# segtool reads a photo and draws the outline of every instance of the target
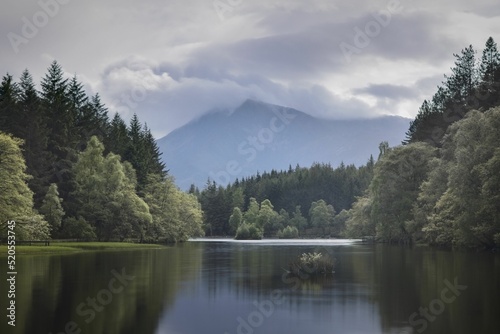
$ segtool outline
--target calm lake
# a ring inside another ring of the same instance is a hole
[[[0,333],[7,333],[172,334],[230,334],[239,333],[252,334],[397,333],[500,333],[500,255],[438,250],[425,247],[406,247],[364,244],[360,242],[344,240],[279,241],[273,240],[253,242],[201,239],[161,249],[91,252],[63,255],[17,256],[16,329],[6,325],[6,296],[0,298],[3,312]],[[286,276],[284,269],[297,255],[314,250],[337,258],[335,273],[331,276],[299,279]],[[0,257],[0,271],[7,273],[6,257]],[[3,274],[1,294],[6,292],[5,274]]]

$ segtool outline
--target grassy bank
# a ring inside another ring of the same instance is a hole
[[[120,242],[51,242],[50,246],[31,245],[33,246],[26,245],[16,246],[16,255],[29,254],[40,254],[63,253],[70,253],[86,251],[122,250],[144,249],[161,248],[164,246],[153,244],[143,244]],[[0,256],[7,255],[7,245],[0,245]]]

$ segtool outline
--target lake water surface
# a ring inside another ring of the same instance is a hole
[[[163,334],[232,334],[236,333],[255,334],[398,333],[500,333],[500,255],[440,250],[423,247],[408,248],[385,245],[370,245],[348,240],[279,241],[275,240],[247,242],[240,241],[199,239],[180,245],[156,249],[94,252],[65,255],[18,256],[16,290],[17,319],[15,330],[8,325],[4,314],[0,326],[0,333],[63,333],[116,334],[120,333]],[[287,276],[284,270],[290,261],[302,253],[315,251],[330,254],[338,260],[333,276],[300,279]],[[7,311],[5,277],[2,281],[1,310]],[[6,257],[0,257],[0,270],[6,274]]]

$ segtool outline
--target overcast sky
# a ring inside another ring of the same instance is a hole
[[[53,59],[57,60],[69,76],[77,75],[90,95],[99,92],[112,113],[119,111],[127,121],[134,112],[153,130],[155,136],[160,137],[207,111],[216,108],[234,108],[249,98],[296,108],[315,116],[332,119],[366,117],[388,114],[414,117],[423,99],[430,97],[453,63],[453,55],[472,43],[480,52],[489,35],[500,41],[500,3],[496,0],[381,0],[133,0],[2,0],[0,4],[0,71],[2,75],[8,72],[17,79],[25,68],[29,69],[38,83]]]

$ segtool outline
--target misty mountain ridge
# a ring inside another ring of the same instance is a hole
[[[213,110],[177,129],[157,141],[159,147],[170,174],[175,177],[177,185],[182,189],[188,189],[192,183],[201,188],[209,178],[222,185],[261,172],[275,170],[286,170],[290,165],[308,167],[315,163],[329,163],[335,167],[342,162],[359,166],[366,163],[371,155],[377,157],[379,142],[388,141],[391,146],[400,144],[411,120],[397,116],[386,116],[370,119],[346,120],[328,120],[316,118],[298,110],[253,100],[247,100],[233,111],[223,110],[219,111]]]

